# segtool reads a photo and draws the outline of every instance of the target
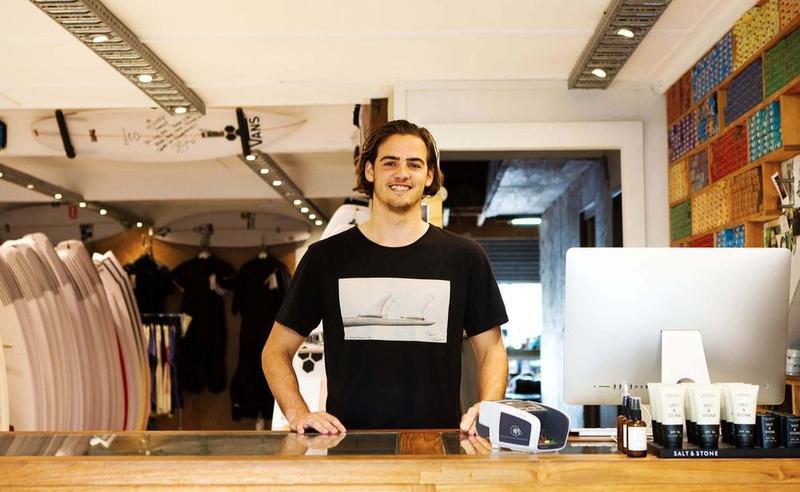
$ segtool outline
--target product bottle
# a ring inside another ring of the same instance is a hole
[[[622,452],[627,452],[628,443],[627,445],[628,431],[627,424],[630,419],[630,411],[631,407],[632,397],[628,397],[628,399],[624,409],[622,434],[623,436],[623,443]]]
[[[618,407],[618,415],[616,423],[617,439],[617,450],[624,451],[624,436],[623,432],[624,424],[628,417],[626,414],[629,399],[629,395],[625,394],[627,395],[623,395],[622,405]]]
[[[640,398],[634,396],[631,401],[630,419],[626,422],[628,434],[627,443],[627,457],[645,457],[647,454],[647,442],[646,423],[641,420],[641,407]]]

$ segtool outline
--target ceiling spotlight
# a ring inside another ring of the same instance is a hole
[[[101,208],[99,211],[99,213],[101,216],[105,216],[108,213],[106,209]]]
[[[54,197],[57,200],[61,200],[63,197],[64,196],[60,193],[56,193],[55,192]]]
[[[301,200],[297,199],[296,198],[293,202],[294,205],[297,206],[301,204],[302,202]]]
[[[142,74],[137,77],[137,79],[142,83],[149,83],[153,81],[153,76],[150,74]]]
[[[249,154],[244,158],[248,161],[254,161],[258,158],[253,154]]]
[[[80,201],[82,202],[78,202],[80,203],[78,204],[80,208],[85,208],[87,207],[87,203],[83,201]]]
[[[259,172],[261,175],[265,175],[269,173],[271,171],[267,168],[261,168],[259,171]]]
[[[141,221],[137,221],[139,222],[136,222],[136,226],[137,228],[141,228],[143,227],[143,223]]]
[[[300,209],[301,213],[305,214],[309,212],[309,208],[307,207],[303,207]]]
[[[0,173],[0,178],[4,177],[3,176],[3,174],[1,171]]]
[[[323,224],[323,221],[318,219],[318,220],[315,221],[315,225],[319,226]]]
[[[281,180],[274,180],[272,183],[273,186],[277,187],[282,185],[283,184]]]
[[[314,214],[310,214],[309,217],[309,219],[316,219],[316,215]]]
[[[629,39],[634,37],[634,34],[632,30],[625,28],[621,28],[616,31],[618,35]]]
[[[93,43],[103,43],[109,41],[109,37],[107,35],[101,34],[95,36],[91,39]]]
[[[32,184],[28,184],[26,187],[27,189],[32,190],[36,187]]]
[[[177,106],[179,107],[175,107],[173,110],[175,114],[183,114],[187,112],[188,110],[186,107],[182,106]]]
[[[599,78],[606,78],[607,74],[604,69],[596,68],[590,72],[594,75]]]

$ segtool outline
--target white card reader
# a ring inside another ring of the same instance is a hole
[[[476,426],[479,435],[488,439],[493,447],[527,452],[556,451],[563,449],[566,445],[570,424],[569,416],[558,410],[535,402],[515,400],[500,400],[498,401],[484,401],[480,402],[478,422]]]

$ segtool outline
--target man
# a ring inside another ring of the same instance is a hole
[[[401,119],[377,128],[365,141],[356,168],[356,189],[372,197],[371,219],[361,225],[311,245],[300,263],[262,354],[263,369],[269,385],[293,430],[302,434],[307,428],[328,434],[343,432],[348,428],[374,429],[401,428],[459,428],[474,435],[478,406],[472,406],[462,418],[459,401],[462,333],[465,329],[477,357],[479,400],[502,399],[506,388],[508,364],[499,326],[508,320],[500,293],[484,251],[476,242],[428,225],[421,217],[421,198],[434,195],[443,184],[436,145],[429,131]],[[327,412],[310,412],[300,395],[291,360],[305,338],[322,319],[328,389]]]

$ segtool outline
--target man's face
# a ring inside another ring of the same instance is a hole
[[[365,169],[366,179],[374,184],[373,198],[381,202],[391,209],[400,212],[405,211],[417,205],[421,202],[425,187],[429,186],[433,180],[433,171],[429,167],[427,161],[427,149],[423,140],[415,135],[391,135],[379,146],[375,163],[368,163]]]

